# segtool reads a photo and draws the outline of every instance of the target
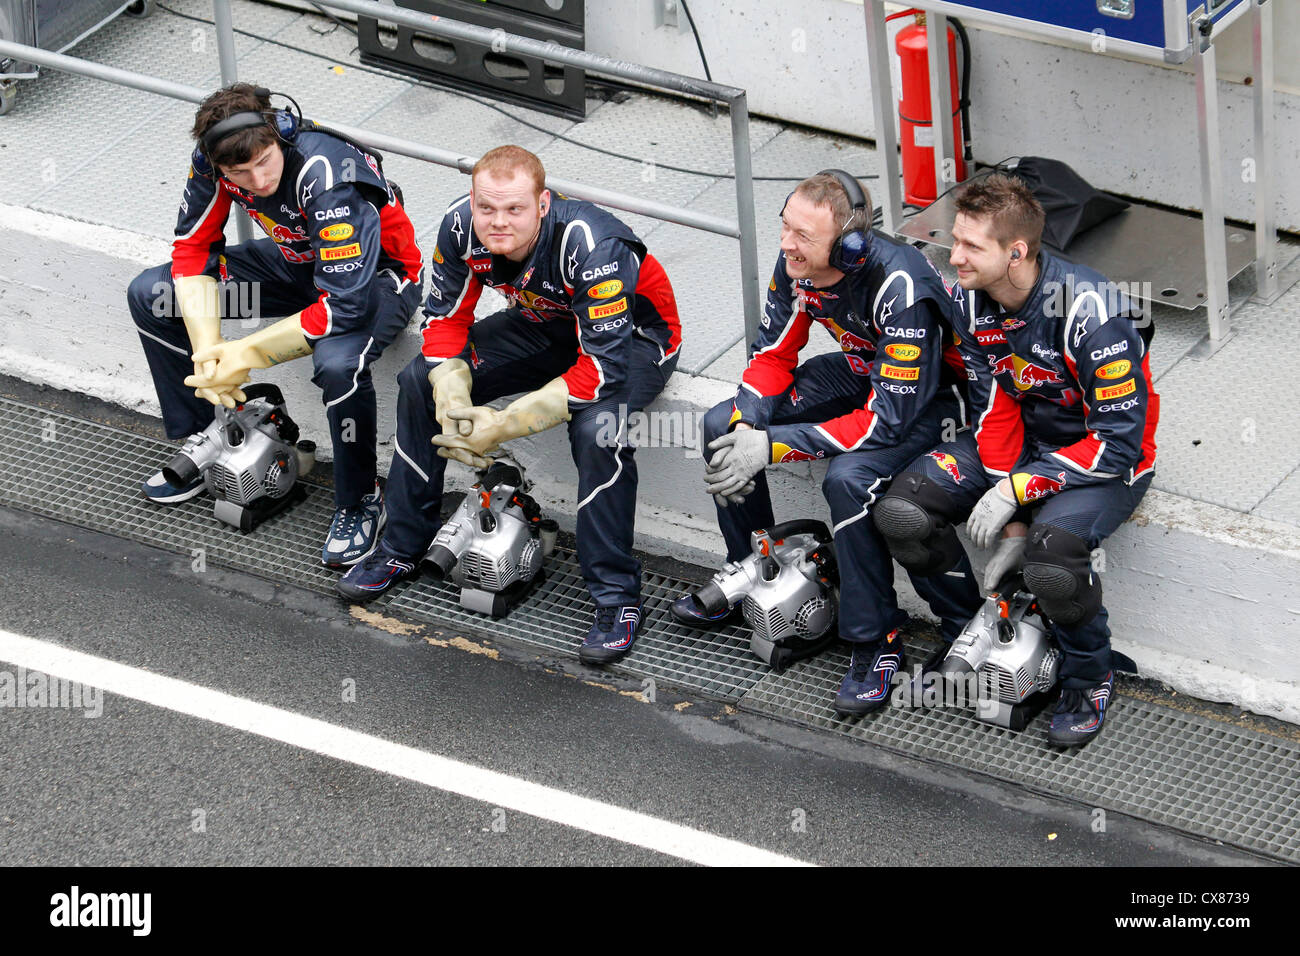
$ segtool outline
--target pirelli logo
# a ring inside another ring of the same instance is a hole
[[[889,356],[900,361],[912,361],[920,357],[922,349],[915,345],[895,343],[885,346],[885,352]]]
[[[319,258],[324,261],[332,261],[356,257],[361,255],[361,248],[359,243],[351,243],[345,246],[326,248],[319,249]]]
[[[880,368],[882,376],[893,379],[902,380],[915,380],[919,378],[920,368],[905,368],[883,363]]]
[[[1095,395],[1098,400],[1108,400],[1124,396],[1133,393],[1136,389],[1136,382],[1131,379],[1129,381],[1115,386],[1101,387],[1095,389]]]
[[[627,308],[627,300],[625,297],[614,301],[597,306],[590,306],[588,310],[590,320],[601,320],[625,312]]]

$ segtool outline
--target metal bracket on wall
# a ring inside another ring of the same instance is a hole
[[[458,89],[474,92],[576,120],[585,119],[585,71],[577,67],[549,64],[537,57],[505,52],[505,46],[428,35],[403,25],[381,27],[376,19],[358,16],[359,47],[362,61],[425,78]],[[556,0],[558,9],[546,0],[397,0],[396,6],[440,17],[444,17],[507,33],[582,51],[585,45],[583,0]]]

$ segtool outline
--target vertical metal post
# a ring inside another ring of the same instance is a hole
[[[1211,350],[1216,349],[1228,332],[1229,309],[1227,283],[1226,242],[1222,195],[1223,172],[1221,159],[1217,99],[1217,81],[1215,49],[1208,35],[1198,35],[1193,37],[1196,50],[1194,57],[1201,167],[1206,306]]]
[[[761,307],[759,295],[760,283],[758,268],[755,204],[752,173],[752,161],[747,96],[743,92],[729,101],[731,123],[741,267],[742,296],[747,344],[754,341],[758,333]]]
[[[1254,79],[1254,126],[1256,233],[1256,292],[1253,298],[1264,303],[1271,303],[1278,296],[1278,255],[1274,198],[1274,69],[1272,43],[1273,5],[1265,0],[1252,0],[1253,67]]]
[[[947,16],[931,12],[927,17],[927,51],[928,57],[936,190],[937,196],[956,183],[956,167],[952,126],[953,105],[951,101],[948,61]]]
[[[898,141],[894,121],[894,105],[886,25],[881,0],[866,0],[864,7],[868,47],[867,52],[877,150],[882,167],[881,177],[885,194],[880,198],[883,219],[882,226],[885,233],[896,234],[903,221]]]
[[[220,71],[223,87],[237,82],[236,52],[231,11],[229,0],[213,0],[213,17],[216,35]],[[237,237],[240,243],[251,241],[252,236],[250,226],[246,216],[237,216],[235,222]]]

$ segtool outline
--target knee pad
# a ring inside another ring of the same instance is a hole
[[[943,492],[934,484],[920,474],[906,473],[896,480],[889,490],[877,503],[874,510],[874,523],[885,539],[894,558],[909,572],[922,576],[942,574],[956,566],[964,553],[953,526],[935,506],[947,503],[934,500]]]
[[[1030,530],[1023,561],[1023,576],[1026,584],[1035,595],[1043,612],[1056,624],[1071,626],[1085,624],[1096,616],[1102,605],[1102,589],[1099,576],[1091,570],[1091,550],[1085,540],[1053,525],[1035,524]]]

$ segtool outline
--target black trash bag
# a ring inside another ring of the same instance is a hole
[[[1063,253],[1078,235],[1125,210],[1130,204],[1123,200],[1095,189],[1064,162],[1041,157],[1022,157],[1012,172],[1026,182],[1046,213],[1043,242]]]

